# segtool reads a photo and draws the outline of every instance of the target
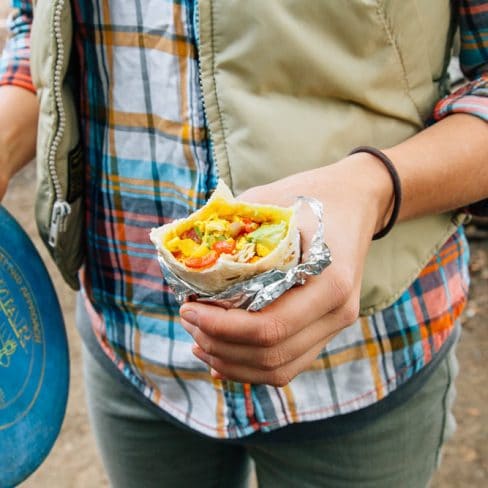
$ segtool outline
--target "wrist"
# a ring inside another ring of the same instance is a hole
[[[372,237],[377,235],[386,228],[391,217],[395,201],[395,193],[391,175],[389,171],[384,164],[377,156],[367,152],[362,151],[349,155],[345,160],[350,166],[360,193],[364,196],[371,224],[372,232]]]

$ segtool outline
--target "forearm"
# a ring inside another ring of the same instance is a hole
[[[465,114],[455,114],[446,118],[398,145],[384,151],[395,164],[402,182],[403,198],[399,219],[406,220],[417,216],[460,208],[471,203],[488,197],[488,123],[479,118]]]
[[[9,39],[0,58],[0,199],[1,199],[11,176],[34,157],[38,111],[37,102],[30,72],[30,36],[33,12],[32,1],[28,0],[13,0],[9,3],[15,10],[9,22]]]
[[[31,160],[32,160],[35,154],[35,147],[37,130],[38,108],[37,97],[31,92],[24,89],[13,86],[2,86],[0,89],[0,143],[1,173],[9,178],[17,171]]]

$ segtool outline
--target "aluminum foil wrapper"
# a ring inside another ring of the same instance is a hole
[[[187,283],[172,272],[167,266],[163,257],[158,253],[158,259],[164,276],[168,284],[175,294],[176,300],[181,304],[186,301],[197,301],[214,304],[226,308],[241,308],[251,311],[257,311],[270,304],[288,290],[296,285],[303,285],[308,277],[320,274],[332,261],[330,250],[324,240],[324,219],[322,203],[313,198],[301,196],[297,198],[297,204],[307,203],[315,215],[318,222],[317,229],[312,239],[310,248],[308,252],[306,261],[286,271],[272,270],[257,275],[247,280],[235,284],[217,294],[210,294]]]

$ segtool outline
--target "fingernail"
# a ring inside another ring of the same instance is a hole
[[[180,313],[181,313],[181,317],[186,321],[195,326],[198,326],[198,316],[196,312],[192,309],[187,308],[183,308]]]

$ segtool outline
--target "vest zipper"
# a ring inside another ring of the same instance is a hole
[[[206,105],[204,95],[204,90],[202,78],[201,60],[200,43],[200,26],[199,3],[200,0],[195,0],[193,7],[193,27],[195,35],[198,56],[197,61],[198,73],[198,77],[200,89],[200,99],[203,109],[208,133],[210,157],[214,166],[217,176],[219,175],[219,171],[212,137],[212,133],[209,125],[206,110]]]
[[[64,198],[60,180],[57,173],[56,164],[56,160],[57,152],[66,128],[66,115],[64,109],[62,97],[62,73],[65,55],[61,29],[61,18],[65,0],[55,0],[53,20],[53,33],[55,38],[56,56],[54,70],[54,97],[58,118],[58,125],[48,153],[48,169],[54,189],[56,199],[52,208],[48,242],[50,246],[54,248],[57,244],[59,233],[66,231],[66,218],[71,212],[71,208],[68,202]]]

